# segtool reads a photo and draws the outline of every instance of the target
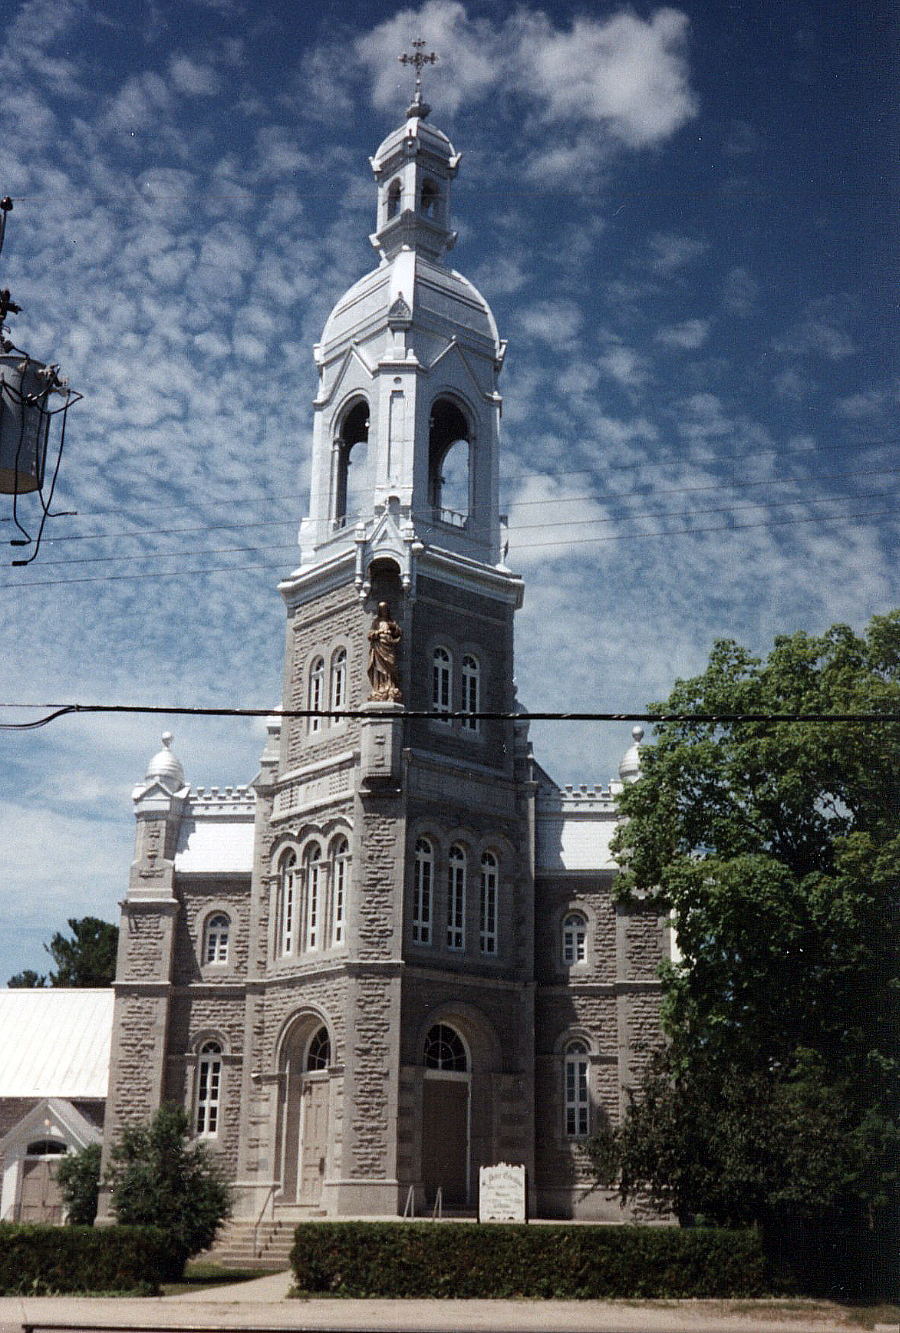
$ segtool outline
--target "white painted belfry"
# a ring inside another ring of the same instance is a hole
[[[370,544],[384,514],[393,516],[393,542],[406,541],[407,562],[416,551],[434,547],[492,565],[499,564],[499,422],[502,402],[496,385],[505,352],[492,313],[480,293],[444,261],[457,236],[450,226],[450,184],[461,160],[446,135],[425,122],[421,107],[385,139],[371,160],[377,186],[377,225],[371,239],[380,256],[380,265],[349,289],[332,310],[314,354],[320,377],[314,407],[314,435],[309,516],[300,524],[301,571],[356,550],[365,565],[380,555]],[[457,482],[463,494],[457,510],[441,503],[441,463],[455,427],[468,443],[468,483]],[[449,413],[450,425],[435,424],[435,411]]]

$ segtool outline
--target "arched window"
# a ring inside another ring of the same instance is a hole
[[[480,707],[480,666],[476,657],[471,654],[465,654],[462,660],[462,710],[471,713],[477,713]],[[462,728],[478,733],[479,728],[479,720],[474,717],[466,717],[462,719]]]
[[[449,651],[443,647],[436,647],[433,654],[432,695],[432,709],[439,714],[448,714],[451,708],[452,700],[452,661]],[[449,717],[442,716],[437,719],[446,723],[450,721]]]
[[[436,215],[440,194],[439,190],[435,182],[427,178],[422,182],[420,198],[420,205],[421,213],[428,218]]]
[[[305,920],[304,945],[305,951],[315,951],[320,947],[321,927],[321,898],[322,876],[321,851],[318,845],[314,844],[307,849],[304,859],[304,914]]]
[[[66,1154],[67,1150],[66,1142],[56,1139],[42,1139],[27,1144],[26,1155],[30,1157],[41,1156],[54,1156]]]
[[[282,857],[279,863],[278,879],[279,899],[278,926],[279,950],[282,955],[291,955],[294,951],[296,935],[297,891],[297,871],[296,856],[293,851],[287,851]]]
[[[343,527],[348,517],[357,514],[369,488],[368,465],[369,412],[368,402],[360,400],[350,407],[343,417],[333,447],[332,514],[335,527]]]
[[[428,945],[432,943],[432,903],[434,872],[434,851],[431,843],[426,838],[418,838],[415,844],[412,917],[412,942]]]
[[[331,1062],[331,1053],[330,1040],[327,1028],[323,1025],[312,1035],[307,1049],[306,1062],[306,1071],[311,1072],[327,1069]]]
[[[310,665],[308,695],[308,708],[312,711],[320,710],[323,706],[325,667],[324,658],[318,657]],[[310,733],[320,732],[324,719],[320,716],[313,715],[308,720]]]
[[[455,403],[447,399],[439,399],[433,405],[430,419],[429,442],[429,500],[437,520],[458,527],[466,527],[470,506],[470,452],[472,433],[465,415]]]
[[[468,1059],[465,1045],[455,1029],[446,1024],[439,1023],[432,1026],[426,1035],[424,1047],[424,1068],[455,1073],[464,1073],[468,1071]]]
[[[588,1049],[585,1041],[571,1041],[566,1048],[564,1058],[564,1126],[566,1136],[570,1138],[583,1138],[589,1135],[589,1091],[588,1074],[589,1064]]]
[[[447,947],[453,950],[463,950],[465,942],[466,855],[462,847],[455,845],[450,850],[448,861],[447,924]]]
[[[229,952],[230,921],[228,916],[222,913],[216,913],[208,919],[205,926],[203,948],[203,960],[205,964],[227,964]]]
[[[587,963],[587,919],[580,913],[574,912],[566,915],[562,925],[562,957],[564,965],[569,966]]]
[[[390,220],[399,213],[402,193],[402,184],[400,178],[395,178],[389,185],[387,193],[387,219]]]
[[[347,653],[345,648],[341,647],[333,654],[331,662],[331,671],[330,706],[333,711],[345,708],[347,703]],[[333,725],[341,719],[332,719]]]
[[[332,911],[332,945],[336,947],[344,943],[345,933],[346,899],[348,885],[349,847],[347,839],[341,836],[332,846],[331,859]]]
[[[480,927],[479,936],[481,953],[494,956],[497,952],[498,929],[497,924],[498,902],[498,864],[496,856],[490,852],[485,852],[481,858],[480,907]]]
[[[207,1041],[200,1049],[197,1071],[195,1133],[200,1136],[211,1137],[217,1135],[219,1122],[222,1068],[222,1046],[216,1041]]]

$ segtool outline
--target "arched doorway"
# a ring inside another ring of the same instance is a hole
[[[281,1183],[280,1202],[314,1206],[320,1204],[329,1146],[330,1112],[329,1067],[331,1063],[331,1043],[327,1027],[317,1018],[310,1016],[296,1021],[284,1042],[281,1060],[282,1086],[281,1113]]]
[[[432,1204],[440,1188],[443,1206],[464,1208],[470,1200],[470,1080],[471,1064],[467,1048],[457,1030],[446,1023],[435,1023],[426,1033],[423,1054],[424,1067],[422,1137],[422,1171],[426,1203]]]

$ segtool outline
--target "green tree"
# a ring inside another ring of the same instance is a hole
[[[99,1144],[90,1144],[82,1149],[61,1158],[56,1169],[56,1176],[67,1210],[67,1223],[71,1225],[93,1225],[97,1211],[101,1166],[101,1149]]]
[[[213,1159],[205,1142],[190,1143],[188,1115],[181,1106],[163,1105],[148,1122],[125,1126],[113,1148],[107,1182],[111,1187],[111,1201],[118,1223],[157,1226],[168,1232],[173,1248],[173,1275],[180,1274],[188,1257],[211,1245],[219,1226],[231,1213],[231,1191],[218,1163]]]
[[[29,968],[9,979],[9,987],[43,987],[48,983],[55,987],[76,987],[85,988],[110,986],[114,980],[118,939],[118,929],[114,924],[89,916],[84,918],[68,920],[71,938],[58,931],[44,947],[53,960],[56,968],[45,977]]]
[[[9,978],[7,985],[11,988],[41,988],[46,986],[47,982],[47,976],[38,973],[32,969],[24,969],[23,971]]]
[[[898,1020],[895,943],[900,879],[900,727],[895,720],[900,711],[900,613],[874,618],[863,637],[840,625],[818,638],[801,633],[778,639],[765,662],[730,641],[717,642],[703,675],[679,683],[657,711],[690,715],[884,713],[884,723],[666,721],[643,754],[642,777],[621,795],[623,822],[616,839],[621,894],[649,895],[672,914],[681,958],[664,976],[663,1022],[667,1045],[651,1060],[622,1126],[602,1136],[595,1146],[599,1174],[605,1181],[617,1176],[623,1200],[645,1195],[683,1220],[698,1216],[721,1223],[756,1223],[821,1259],[822,1281],[828,1264],[839,1264],[839,1283],[896,1233]]]

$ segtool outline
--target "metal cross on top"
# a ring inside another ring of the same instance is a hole
[[[430,108],[422,99],[422,70],[425,65],[436,63],[438,58],[435,52],[425,53],[426,42],[422,39],[414,39],[411,44],[414,49],[412,54],[404,53],[397,57],[402,65],[411,65],[415,67],[416,75],[414,98],[407,114],[412,115],[426,116]]]

